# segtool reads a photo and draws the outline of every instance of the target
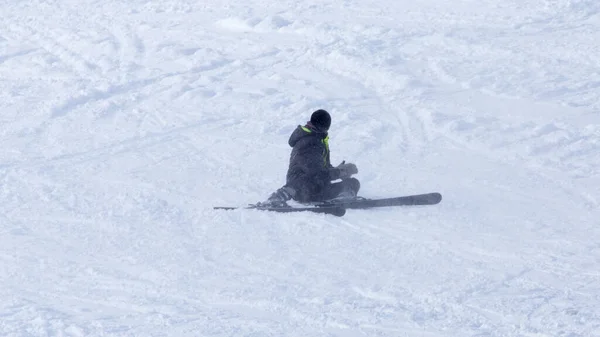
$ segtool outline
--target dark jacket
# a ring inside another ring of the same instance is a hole
[[[333,167],[330,162],[330,155],[328,142],[329,138],[327,133],[318,130],[309,123],[305,126],[298,126],[291,135],[288,142],[292,149],[286,180],[286,185],[292,187],[296,190],[296,196],[293,198],[299,201],[305,201],[314,199],[334,180],[338,179],[340,174],[339,169]]]

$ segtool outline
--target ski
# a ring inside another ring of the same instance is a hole
[[[347,200],[330,201],[314,204],[318,207],[327,207],[338,206],[347,209],[363,209],[379,207],[405,206],[434,205],[440,203],[442,199],[441,193],[434,192],[425,194],[403,196],[398,197],[375,199],[359,198]]]
[[[346,211],[345,208],[337,205],[322,205],[318,207],[314,206],[296,207],[286,206],[288,207],[269,207],[265,206],[249,205],[251,206],[240,208],[246,209],[251,209],[283,213],[308,212],[324,214],[328,214],[340,217],[344,215]],[[214,209],[226,210],[230,210],[241,209],[238,207],[214,207]]]
[[[345,215],[347,209],[365,209],[379,207],[406,206],[433,205],[440,203],[442,199],[441,193],[434,192],[425,194],[403,196],[390,198],[372,199],[358,197],[354,199],[329,201],[321,202],[298,207],[287,206],[277,207],[272,207],[256,204],[245,207],[214,207],[214,209],[227,210],[242,209],[251,209],[283,213],[304,212],[309,212],[341,216]]]

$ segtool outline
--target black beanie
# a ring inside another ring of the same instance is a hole
[[[310,120],[312,125],[320,130],[324,131],[328,130],[331,124],[331,117],[329,113],[325,110],[321,109],[318,110],[312,113],[311,118]]]

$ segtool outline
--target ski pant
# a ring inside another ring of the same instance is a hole
[[[296,192],[294,196],[294,200],[305,203],[308,202],[315,202],[329,200],[341,196],[351,195],[356,196],[360,188],[360,182],[355,178],[347,178],[339,182],[329,183],[323,186],[319,186],[311,183],[300,184],[299,186],[291,186]]]

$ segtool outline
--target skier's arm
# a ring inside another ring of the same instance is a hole
[[[323,156],[322,148],[320,144],[315,142],[314,144],[305,148],[302,154],[303,158],[306,158],[303,164],[304,168],[304,172],[323,184],[329,181],[339,179],[339,170],[328,163]]]
[[[340,170],[337,168],[332,166],[328,169],[329,179],[331,181],[339,179],[340,179]]]

